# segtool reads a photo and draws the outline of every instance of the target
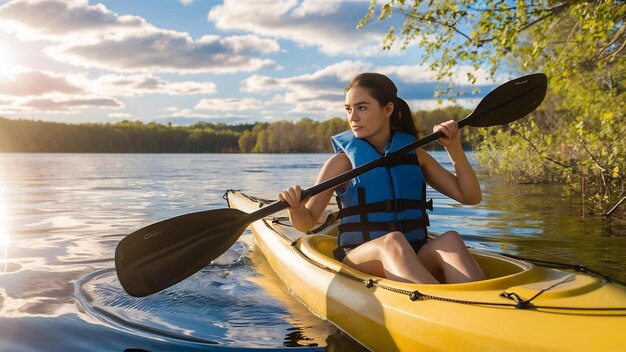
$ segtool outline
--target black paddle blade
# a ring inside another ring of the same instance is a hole
[[[116,249],[115,256],[115,264],[117,275],[122,286],[130,295],[137,297],[143,297],[162,290],[183,280],[201,269],[227,250],[241,235],[249,223],[247,221],[248,214],[239,210],[227,208],[192,213],[159,222],[135,231],[121,240]]]
[[[514,121],[525,116],[535,110],[542,102],[546,94],[548,84],[546,75],[542,73],[537,73],[518,78],[507,82],[498,87],[485,96],[474,110],[465,120],[467,120],[466,124],[475,127],[487,127],[506,124]]]

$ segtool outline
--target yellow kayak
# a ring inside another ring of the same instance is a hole
[[[409,284],[371,276],[353,269],[333,259],[332,251],[336,246],[337,224],[330,221],[320,224],[317,234],[307,235],[294,229],[285,218],[285,211],[272,218],[258,220],[250,225],[256,242],[274,271],[293,294],[317,316],[330,322],[360,343],[374,351],[626,351],[626,287],[588,274],[543,267],[505,256],[477,250],[470,250],[487,276],[487,280],[461,284]],[[263,205],[262,200],[229,190],[226,195],[229,206],[250,213]],[[333,219],[329,215],[336,209],[331,205],[322,220]]]

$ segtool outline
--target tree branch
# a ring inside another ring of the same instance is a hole
[[[626,196],[625,196],[612,207],[607,213],[603,214],[605,216],[610,216],[622,203],[626,200]]]
[[[570,165],[566,165],[560,162],[546,156],[541,156],[545,159],[560,166],[564,168],[570,169],[577,173],[578,173],[578,171],[576,167]],[[525,135],[521,134],[519,134],[524,140],[528,142],[533,149],[540,155],[543,153],[538,149],[534,143],[528,139]]]
[[[590,59],[590,61],[596,63],[609,56],[615,57],[619,53],[626,47],[626,25],[622,24],[622,25],[613,37],[604,47],[598,50],[594,57]],[[611,51],[608,49],[621,39],[622,41],[621,45],[616,49]]]
[[[458,29],[456,25],[441,22],[441,21],[434,17],[417,16],[413,11],[406,12],[408,11],[402,9],[398,10],[405,16],[405,22],[409,18],[414,21],[419,22],[432,22],[441,26],[449,28],[455,32],[468,40],[472,39],[468,35]],[[412,31],[415,26],[411,26]]]

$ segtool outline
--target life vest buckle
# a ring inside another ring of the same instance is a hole
[[[390,213],[400,211],[400,200],[398,199],[390,199],[385,202],[385,208],[387,213]]]
[[[405,227],[403,222],[401,221],[397,221],[399,222],[389,222],[389,231],[391,232],[398,231],[404,234],[405,232]]]

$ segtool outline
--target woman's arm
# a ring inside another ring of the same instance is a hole
[[[301,200],[301,187],[297,185],[289,188],[279,194],[279,199],[287,202],[291,206],[288,209],[290,219],[295,228],[300,231],[308,231],[316,224],[333,195],[334,189],[330,189],[320,193],[312,197],[305,202]],[[341,174],[353,168],[348,158],[343,152],[335,155],[328,159],[322,168],[318,176],[315,184],[318,184]],[[345,187],[343,185],[338,187]]]
[[[441,130],[446,136],[439,139],[439,143],[443,145],[447,152],[455,168],[455,174],[451,173],[442,166],[431,156],[422,149],[418,149],[418,158],[426,179],[429,185],[438,191],[464,204],[476,204],[480,203],[482,196],[478,180],[474,171],[468,160],[460,142],[460,134],[456,122],[451,120],[442,124],[435,126],[434,131]]]

